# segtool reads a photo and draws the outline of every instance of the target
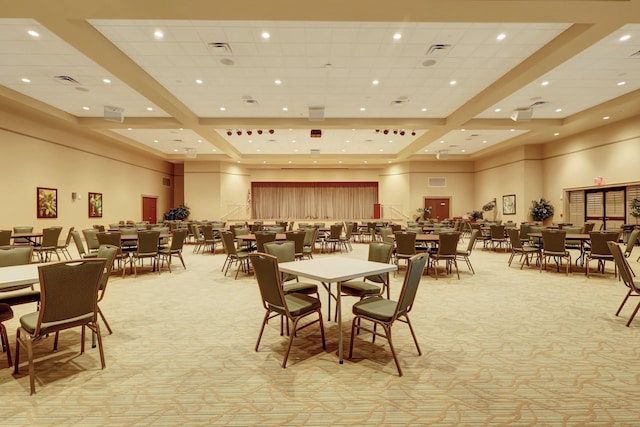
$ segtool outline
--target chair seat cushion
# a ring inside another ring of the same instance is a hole
[[[312,311],[319,309],[321,305],[320,301],[316,298],[311,297],[307,295],[299,293],[291,293],[286,295],[285,296],[286,302],[289,309],[290,314],[293,316],[299,316]]]
[[[379,295],[381,292],[381,288],[375,284],[363,281],[350,281],[342,283],[341,288],[341,293],[354,296],[369,295]]]
[[[37,324],[39,312],[33,312],[25,315],[21,316],[20,321],[20,325],[29,333],[33,333],[35,330]]]
[[[365,298],[353,305],[353,312],[355,315],[359,315],[386,322],[390,322],[392,319],[396,309],[397,302],[380,297]]]
[[[300,282],[294,282],[296,283],[287,284],[283,285],[283,290],[285,294],[296,293],[310,294],[314,294],[318,292],[318,288],[316,284]]]

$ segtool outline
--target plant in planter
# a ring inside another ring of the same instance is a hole
[[[190,208],[184,204],[181,204],[174,208],[169,211],[169,214],[165,215],[165,219],[174,220],[183,220],[187,219],[190,214]]]
[[[635,198],[630,201],[630,206],[629,204],[630,210],[629,214],[635,218],[636,218],[636,223],[638,223],[638,218],[640,218],[640,198]]]
[[[548,201],[543,198],[538,199],[540,200],[533,200],[531,205],[530,212],[532,218],[536,221],[543,221],[548,218],[552,217],[554,213],[554,208],[552,204]]]
[[[415,211],[418,213],[418,220],[426,220],[428,215],[430,215],[432,211],[432,206],[428,206],[430,207],[423,208],[419,208]]]
[[[480,219],[483,219],[483,212],[481,211],[475,210],[473,211],[468,213],[469,219],[472,221],[476,221]]]

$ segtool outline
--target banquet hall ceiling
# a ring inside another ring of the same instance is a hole
[[[0,97],[4,108],[43,114],[173,162],[214,159],[252,164],[281,165],[386,164],[392,162],[435,158],[438,152],[449,160],[475,159],[520,144],[541,144],[640,114],[640,1],[433,1],[417,0],[388,3],[361,0],[308,3],[237,1],[230,4],[205,1],[158,2],[149,0],[96,2],[69,0],[16,2],[0,7]]]

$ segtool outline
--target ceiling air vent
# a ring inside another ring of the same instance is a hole
[[[308,108],[308,116],[310,121],[320,121],[324,120],[324,113],[325,107],[323,106],[313,106]]]
[[[57,76],[53,76],[53,79],[58,82],[65,85],[75,86],[79,86],[80,82],[69,76],[63,75],[59,75]]]
[[[253,106],[258,105],[258,101],[257,100],[252,98],[247,98],[249,99],[243,99],[243,101],[242,102],[247,105],[251,105]]]
[[[117,122],[123,122],[124,120],[124,109],[119,107],[109,106],[104,105],[104,120],[112,121]]]
[[[428,186],[431,187],[446,187],[447,183],[446,182],[446,177],[429,177],[428,182]]]
[[[320,157],[320,149],[310,149],[310,156],[314,158],[316,158]]]
[[[426,56],[431,57],[443,57],[447,55],[451,46],[450,44],[433,44],[427,49]]]
[[[212,53],[218,55],[227,55],[232,53],[232,50],[228,42],[208,42],[207,45]]]
[[[186,158],[196,158],[197,154],[196,149],[194,148],[189,148],[189,147],[184,149],[184,153]]]

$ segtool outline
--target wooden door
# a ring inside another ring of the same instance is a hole
[[[142,218],[143,221],[147,221],[151,224],[156,224],[157,220],[157,197],[151,197],[143,196],[142,201],[143,206],[142,213],[143,211]]]
[[[435,219],[442,220],[450,218],[450,198],[428,198],[424,197],[424,208],[431,206],[432,208],[431,214],[427,217]]]

